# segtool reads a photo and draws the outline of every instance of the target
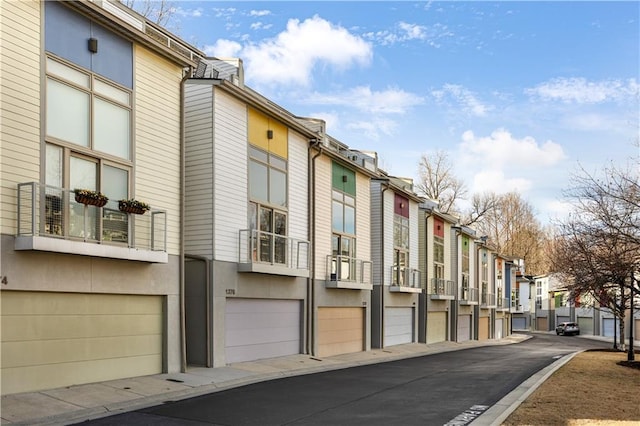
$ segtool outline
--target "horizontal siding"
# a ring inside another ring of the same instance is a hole
[[[384,249],[385,256],[383,269],[384,273],[384,284],[389,285],[391,281],[391,268],[394,262],[394,217],[395,213],[394,209],[395,195],[393,191],[389,190],[384,193],[384,226],[383,230],[384,234]],[[377,246],[372,245],[373,249]]]
[[[215,199],[214,212],[215,217],[214,226],[214,259],[223,261],[238,262],[238,230],[248,228],[247,211],[247,188],[248,184],[247,157],[247,118],[246,105],[217,88],[214,95],[214,123],[215,141],[214,164]]]
[[[134,66],[135,70],[136,102],[135,143],[135,197],[150,203],[152,207],[167,210],[167,249],[170,254],[178,254],[180,237],[180,98],[181,68],[155,55],[148,50],[138,46],[135,50]]]
[[[327,256],[331,254],[331,237],[332,233],[331,222],[332,213],[331,208],[331,161],[329,157],[325,156],[320,156],[315,161],[315,199],[314,203],[315,207],[315,239],[314,243],[315,249],[315,277],[318,279],[327,279]]]
[[[198,255],[213,258],[213,109],[213,89],[211,85],[190,84],[185,89],[185,109],[186,161],[185,186],[186,193],[185,228],[185,249],[187,254]]]
[[[366,176],[356,172],[356,236],[357,240],[356,245],[356,258],[363,260],[371,261],[371,238],[370,215],[371,206],[370,201],[370,179]]]
[[[383,253],[386,255],[385,247],[382,247],[382,207],[381,202],[383,195],[381,192],[381,185],[380,181],[371,181],[370,185],[371,193],[371,231],[372,229],[371,244],[374,249],[372,252],[372,261],[374,262],[373,275],[373,284],[378,285],[383,284],[383,275],[380,267],[380,263],[383,257]]]
[[[41,3],[36,1],[9,2],[4,0],[0,5],[0,14],[2,21],[0,28],[0,76],[0,96],[2,100],[0,107],[0,215],[3,219],[1,225],[0,232],[6,234],[16,234],[16,206],[17,184],[24,182],[39,181],[40,173],[40,18]]]
[[[309,240],[308,229],[308,158],[307,141],[298,134],[290,131],[289,136],[288,178],[289,186],[288,197],[289,195],[289,230],[288,235],[299,240]]]

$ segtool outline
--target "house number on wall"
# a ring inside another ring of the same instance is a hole
[[[226,294],[229,295],[235,295],[235,289],[226,289]]]

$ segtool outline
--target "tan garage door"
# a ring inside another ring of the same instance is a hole
[[[162,369],[162,296],[105,295],[93,294],[1,291],[2,393],[6,394],[46,389],[71,385],[160,373]]]
[[[536,319],[536,330],[539,331],[548,331],[548,322],[547,317],[539,317],[537,318]]]
[[[480,340],[484,340],[489,339],[490,333],[489,331],[490,319],[489,317],[480,317],[479,319],[478,330],[478,339]]]
[[[442,342],[446,340],[447,336],[447,312],[428,312],[427,319],[427,344]]]
[[[357,352],[364,350],[364,338],[365,334],[364,329],[365,325],[364,320],[364,308],[336,307],[325,307],[318,309],[318,356],[325,357],[339,354]]]

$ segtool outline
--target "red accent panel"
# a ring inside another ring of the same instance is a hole
[[[409,202],[407,198],[395,194],[394,199],[394,213],[404,217],[409,218]]]
[[[433,231],[435,236],[438,236],[444,238],[444,222],[443,220],[438,218],[434,218],[434,229]]]

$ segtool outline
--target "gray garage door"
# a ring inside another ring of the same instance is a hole
[[[495,322],[495,339],[502,339],[503,337],[503,319],[496,319]]]
[[[275,357],[300,353],[301,345],[301,302],[296,300],[247,299],[226,299],[225,332],[225,340],[226,362],[230,363]]]
[[[558,316],[556,325],[557,325],[564,322],[570,322],[570,317],[568,316]]]
[[[614,319],[612,318],[603,318],[603,336],[608,337],[614,337]],[[617,320],[615,323],[617,324]]]
[[[384,343],[385,347],[399,344],[410,343],[413,341],[413,322],[414,324],[413,308],[409,307],[394,307],[385,309],[384,338]]]
[[[512,325],[514,330],[525,330],[526,328],[526,318],[524,317],[513,317],[512,320]]]
[[[593,318],[591,317],[578,317],[578,321],[577,321],[580,329],[580,333],[584,335],[593,335]]]

